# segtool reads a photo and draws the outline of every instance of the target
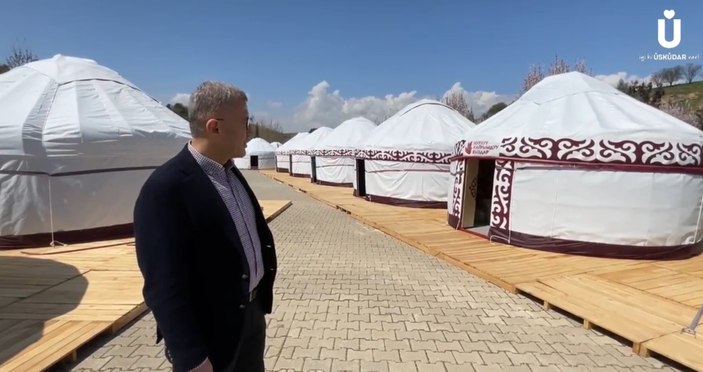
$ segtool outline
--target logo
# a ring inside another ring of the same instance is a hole
[[[682,20],[679,18],[675,18],[676,14],[675,9],[665,9],[663,13],[664,18],[657,18],[657,40],[659,45],[665,49],[653,52],[640,55],[639,60],[643,62],[647,60],[662,61],[671,61],[675,60],[686,61],[700,60],[702,55],[699,53],[682,53],[682,51],[664,51],[667,49],[670,50],[679,46],[682,41]]]
[[[464,151],[465,155],[488,155],[492,152],[499,148],[499,146],[494,144],[489,143],[489,141],[468,141],[465,146]]]
[[[675,15],[675,10],[671,9],[672,10],[665,10],[663,13],[665,19],[658,19],[658,41],[661,46],[665,48],[670,49],[677,47],[681,41],[681,19],[673,19],[673,40],[667,40],[666,36],[667,24],[666,26],[667,20],[671,20]]]

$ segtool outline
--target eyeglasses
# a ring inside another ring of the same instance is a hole
[[[246,120],[247,120],[245,125],[247,129],[248,128],[249,128],[253,120],[253,116],[247,116]],[[221,121],[225,121],[225,119],[223,118],[213,118],[213,120]]]

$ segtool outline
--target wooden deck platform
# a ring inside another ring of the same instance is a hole
[[[75,358],[78,349],[103,333],[116,331],[146,311],[141,292],[143,281],[137,266],[132,239],[116,240],[66,246],[6,251],[0,251],[0,371],[42,371],[67,358]],[[291,201],[281,200],[261,201],[266,218],[269,222],[291,205]]]
[[[546,308],[558,308],[583,320],[584,328],[597,327],[631,341],[634,352],[644,356],[654,353],[693,369],[703,371],[703,326],[699,326],[697,335],[682,333],[682,329],[689,325],[698,309],[703,303],[703,256],[681,261],[652,261],[607,259],[568,255],[525,249],[499,243],[492,243],[480,237],[454,229],[447,225],[446,210],[406,208],[369,202],[353,196],[350,188],[329,187],[312,184],[308,178],[292,177],[285,173],[264,170],[262,173],[306,193],[315,198],[350,214],[361,221],[424,251],[445,260],[511,292],[526,294],[543,302]]]

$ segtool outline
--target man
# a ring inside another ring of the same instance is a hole
[[[153,172],[143,186],[135,205],[134,224],[137,260],[144,279],[143,295],[157,322],[157,344],[163,337],[167,356],[176,371],[264,371],[265,315],[271,313],[277,262],[273,238],[256,198],[243,176],[233,165],[232,158],[245,156],[249,119],[246,94],[231,85],[214,82],[204,82],[190,96],[189,117],[192,139],[178,154]]]

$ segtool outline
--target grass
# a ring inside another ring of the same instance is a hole
[[[664,96],[664,100],[669,101],[673,100],[678,101],[687,101],[690,107],[695,109],[699,109],[703,108],[703,81],[697,81],[690,83],[680,84],[672,86],[664,86],[665,95]]]

